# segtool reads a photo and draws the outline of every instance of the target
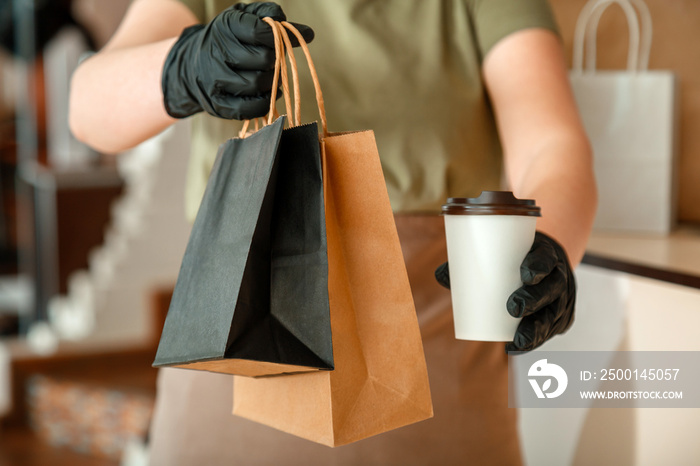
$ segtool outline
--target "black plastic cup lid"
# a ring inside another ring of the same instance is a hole
[[[535,201],[528,199],[518,199],[509,191],[483,191],[478,198],[448,198],[446,204],[442,206],[442,211],[443,215],[511,215],[532,216],[541,217],[541,208],[535,205]]]

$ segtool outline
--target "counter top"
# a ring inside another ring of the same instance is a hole
[[[700,226],[679,228],[667,236],[650,236],[616,233],[594,232],[589,241],[583,263],[686,286],[700,289]]]

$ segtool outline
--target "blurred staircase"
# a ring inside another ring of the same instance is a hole
[[[68,295],[53,298],[49,305],[48,340],[23,347],[10,345],[13,409],[1,424],[20,432],[30,426],[29,436],[59,449],[65,447],[95,459],[95,464],[117,464],[129,442],[146,438],[155,396],[156,371],[151,365],[191,227],[184,219],[184,183],[189,151],[189,128],[186,120],[118,158],[118,168],[125,181],[124,195],[113,205],[111,222],[106,232],[104,245],[91,252],[88,269],[75,273],[68,280]],[[3,444],[4,432],[0,432],[0,464],[74,464],[72,460],[46,462],[47,454],[41,447],[15,451],[23,443]]]
[[[119,156],[118,168],[126,183],[124,194],[113,206],[111,223],[105,232],[105,243],[90,254],[88,270],[78,272],[69,278],[69,295],[55,298],[49,305],[49,313],[52,325],[60,338],[74,340],[88,337],[92,341],[99,341],[102,345],[131,346],[147,340],[155,330],[147,312],[147,295],[155,287],[175,282],[191,227],[184,219],[184,188],[189,149],[189,122],[183,121],[130,151]]]

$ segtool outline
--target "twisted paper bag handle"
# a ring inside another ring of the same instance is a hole
[[[281,79],[282,89],[287,113],[290,117],[290,126],[297,126],[301,124],[300,90],[297,65],[287,30],[291,31],[297,39],[305,55],[314,87],[321,125],[324,137],[328,134],[325,106],[318,76],[306,42],[300,32],[288,21],[278,22],[267,17],[262,19],[272,27],[275,43],[275,50],[276,56],[271,95],[270,107],[266,120],[263,120],[263,125],[270,124],[277,115],[276,104],[277,90]],[[288,82],[288,72],[285,51],[289,59],[292,75],[294,99],[294,109],[292,114],[290,94]],[[245,137],[250,121],[246,120],[238,137]],[[255,130],[259,128],[258,120],[255,120]]]

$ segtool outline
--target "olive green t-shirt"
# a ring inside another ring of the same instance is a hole
[[[502,155],[494,116],[482,82],[481,63],[491,47],[508,34],[526,28],[542,28],[558,32],[547,0],[278,0],[289,20],[311,26],[316,33],[310,48],[324,93],[329,131],[374,130],[390,199],[395,212],[437,212],[447,197],[471,197],[486,189],[499,189],[501,182]],[[195,217],[219,144],[237,135],[241,122],[219,119],[203,113],[193,116],[192,149],[186,192],[186,210],[190,220]],[[189,7],[203,23],[236,2],[229,0],[180,0]],[[303,123],[318,119],[311,81],[306,67],[300,66]],[[299,64],[305,63],[301,54],[297,54]]]

